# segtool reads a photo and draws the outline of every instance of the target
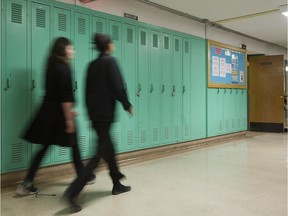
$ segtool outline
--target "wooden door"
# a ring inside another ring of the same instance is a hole
[[[283,54],[278,56],[251,56],[248,58],[249,62],[249,120],[250,130],[255,131],[283,132],[284,124],[284,58]]]

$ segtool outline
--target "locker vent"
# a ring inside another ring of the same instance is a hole
[[[79,148],[81,153],[85,153],[87,148],[86,137],[87,136],[79,136]]]
[[[58,150],[58,155],[59,157],[66,156],[68,152],[66,147],[59,147]]]
[[[99,33],[103,33],[103,23],[99,21],[97,22],[96,23],[96,32]]]
[[[187,125],[185,125],[185,136],[187,137],[189,134],[189,126]]]
[[[168,51],[169,47],[169,37],[165,36],[164,39],[164,49],[167,49]]]
[[[46,19],[45,12],[46,14],[45,10],[37,8],[36,11],[36,26],[41,28],[45,28],[46,26]]]
[[[146,32],[141,31],[141,45],[146,45]]]
[[[145,144],[147,142],[147,138],[146,140],[147,136],[147,132],[146,129],[141,129],[141,144]]]
[[[12,3],[11,6],[11,22],[14,23],[22,24],[22,5],[16,4],[17,3]]]
[[[22,148],[22,144],[20,143],[13,143],[12,146],[11,151],[12,149],[12,153],[11,162],[14,163],[18,163],[23,161],[23,157],[22,152],[23,152]]]
[[[175,138],[179,138],[179,127],[177,127],[179,126],[175,127]]]
[[[169,139],[169,128],[167,127],[165,127],[164,132],[164,136],[165,140]]]
[[[118,41],[119,39],[119,27],[115,25],[113,25],[112,28],[112,39]]]
[[[128,131],[127,138],[127,142],[129,143],[126,143],[130,146],[132,146],[134,142],[133,137],[133,131]]]
[[[86,20],[85,19],[80,17],[79,19],[78,17],[78,34],[85,35],[86,33],[86,27],[85,29],[86,24]]]
[[[189,45],[188,41],[185,41],[185,53],[189,53]]]
[[[175,51],[179,51],[179,40],[177,39],[175,39]]]
[[[128,27],[127,32],[127,42],[129,43],[133,43],[133,29],[129,29]]]
[[[153,142],[159,141],[158,140],[158,129],[157,128],[153,128]]]
[[[154,48],[158,48],[158,35],[157,34],[153,34],[153,46]]]
[[[115,150],[119,149],[120,139],[120,133],[118,132],[114,132],[111,137],[112,137],[112,141],[115,147]]]
[[[67,31],[67,15],[59,13],[58,16],[58,30],[61,31]]]

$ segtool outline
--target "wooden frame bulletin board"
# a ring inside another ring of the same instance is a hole
[[[247,54],[245,50],[220,43],[214,41],[208,40],[208,87],[213,88],[238,88],[242,89],[247,88],[247,69],[246,65],[247,61]]]

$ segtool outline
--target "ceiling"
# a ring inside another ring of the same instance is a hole
[[[163,8],[170,9],[198,18],[205,20],[209,20],[209,22],[219,24],[225,28],[242,33],[243,34],[287,48],[287,24],[288,18],[280,13],[279,6],[283,5],[287,5],[287,0],[200,0],[152,0],[148,1],[144,0],[145,1],[159,6],[163,6]]]

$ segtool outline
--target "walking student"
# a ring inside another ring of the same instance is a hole
[[[72,149],[73,160],[77,175],[79,175],[84,166],[81,161],[77,138],[75,119],[76,114],[74,110],[74,105],[75,99],[73,93],[71,68],[70,70],[69,61],[74,57],[74,49],[68,38],[60,37],[54,41],[46,66],[45,87],[45,95],[41,106],[34,119],[26,131],[23,138],[31,143],[42,144],[42,147],[36,154],[28,172],[23,182],[20,183],[16,191],[17,194],[24,195],[37,193],[38,189],[33,184],[34,178],[37,170],[46,152],[50,145],[55,145],[71,147]],[[93,183],[95,180],[95,175],[91,173],[89,177],[89,183]]]
[[[85,95],[88,112],[89,117],[92,123],[93,128],[97,134],[98,138],[97,152],[96,155],[92,157],[81,173],[72,183],[65,192],[64,197],[75,212],[82,210],[81,206],[77,204],[76,199],[86,184],[89,179],[89,177],[97,167],[101,158],[108,164],[110,176],[113,183],[112,194],[117,195],[131,190],[131,186],[125,186],[120,183],[120,180],[125,177],[119,170],[116,160],[114,146],[111,139],[110,132],[111,125],[114,120],[116,99],[121,103],[125,111],[132,115],[132,106],[128,100],[127,94],[125,89],[123,79],[119,67],[115,58],[110,55],[114,48],[110,35],[100,34],[96,33],[94,39],[94,43],[100,54],[99,54],[98,58],[91,62],[89,66],[86,81],[86,91]]]

